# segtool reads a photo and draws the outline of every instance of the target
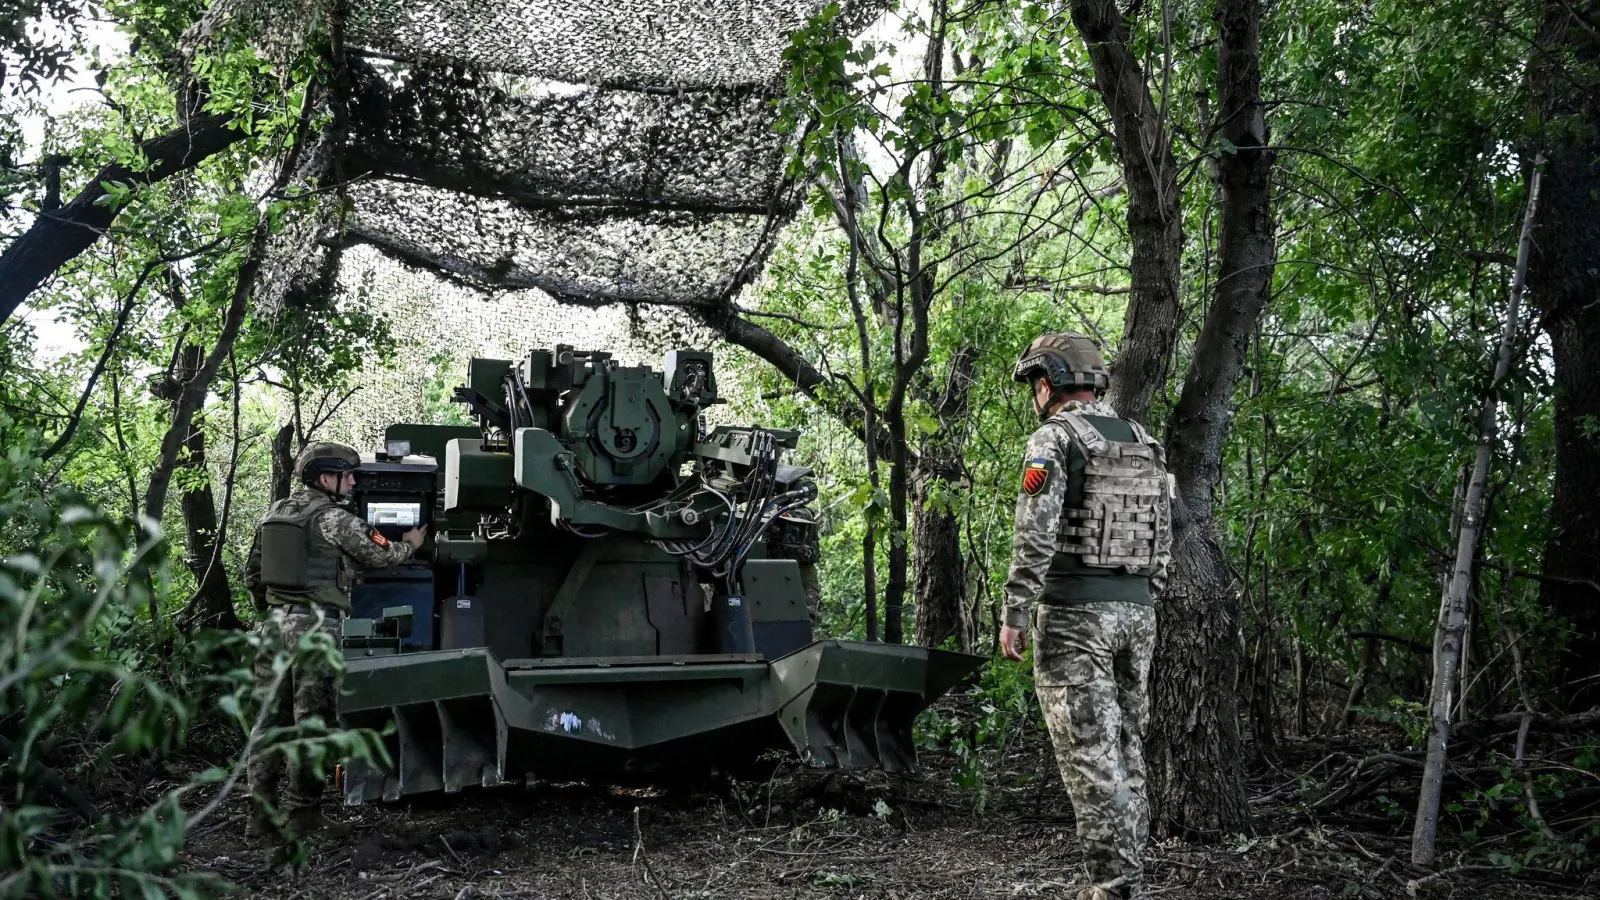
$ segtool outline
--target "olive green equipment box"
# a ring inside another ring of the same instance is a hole
[[[812,638],[818,538],[809,505],[817,493],[809,471],[780,461],[799,439],[795,431],[704,425],[703,411],[719,401],[710,353],[684,350],[669,353],[663,371],[618,365],[609,354],[559,346],[513,361],[474,359],[457,394],[476,426],[393,425],[386,431],[384,451],[363,459],[355,497],[358,511],[385,540],[397,540],[413,525],[429,525],[429,540],[413,562],[363,576],[353,592],[354,615],[342,623],[346,660],[340,720],[386,734],[388,766],[350,762],[341,785],[347,804],[510,782],[740,768],[773,749],[790,749],[811,766],[911,771],[917,765],[911,726],[918,712],[978,667],[979,657],[913,647]]]

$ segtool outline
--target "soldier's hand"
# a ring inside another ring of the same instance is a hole
[[[414,550],[420,550],[424,542],[426,535],[427,525],[415,527],[409,530],[402,535],[402,539],[411,545]]]
[[[1022,654],[1027,642],[1026,633],[1021,629],[1007,625],[1002,628],[1000,635],[1000,640],[1004,656],[1010,659],[1018,661],[1024,660]]]

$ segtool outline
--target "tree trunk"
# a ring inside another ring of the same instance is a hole
[[[940,430],[923,444],[913,478],[914,519],[912,528],[916,568],[914,588],[917,642],[923,646],[937,647],[954,634],[962,652],[970,652],[975,643],[977,624],[967,610],[966,598],[966,557],[961,548],[962,522],[954,503],[949,500],[957,494],[963,471],[962,449],[966,436],[971,386],[975,377],[977,349],[969,345],[959,348],[952,358],[943,394],[935,408]]]
[[[1295,699],[1294,709],[1296,736],[1303,740],[1309,738],[1309,719],[1308,710],[1311,661],[1304,640],[1297,635],[1291,639],[1294,651]]]
[[[1377,613],[1388,608],[1393,591],[1393,577],[1387,573],[1382,576],[1373,606],[1374,614],[1366,634],[1362,638],[1362,648],[1356,673],[1352,681],[1341,718],[1341,730],[1348,731],[1354,725],[1358,707],[1362,704],[1366,690],[1378,663],[1378,640],[1375,635],[1381,624],[1377,617]]]
[[[1276,655],[1273,643],[1275,639],[1270,620],[1259,627],[1254,650],[1250,660],[1249,719],[1254,740],[1260,748],[1276,746],[1274,696]]]
[[[1276,676],[1274,638],[1275,614],[1273,610],[1270,560],[1271,540],[1262,553],[1256,609],[1256,630],[1253,653],[1247,640],[1245,647],[1248,657],[1248,715],[1252,734],[1259,748],[1269,748],[1276,745],[1274,694]],[[1266,505],[1273,472],[1270,449],[1271,418],[1269,414],[1264,421],[1266,428],[1261,452],[1262,470],[1258,492],[1253,502],[1258,508]],[[1244,594],[1247,601],[1251,598],[1250,572],[1259,519],[1250,523],[1246,545]],[[1251,398],[1259,397],[1262,391],[1261,368],[1257,366],[1252,376]],[[1255,482],[1252,464],[1253,448],[1246,445],[1247,481]],[[1256,353],[1261,353],[1259,328],[1254,338]]]
[[[1556,440],[1555,483],[1550,515],[1553,526],[1542,566],[1541,604],[1567,621],[1571,630],[1561,658],[1559,693],[1564,709],[1575,714],[1600,703],[1600,588],[1600,503],[1600,439],[1592,429],[1600,420],[1600,304],[1592,300],[1585,310],[1566,317],[1545,320],[1554,351],[1556,392],[1554,415]]]
[[[207,475],[199,487],[184,492],[180,498],[186,531],[185,565],[193,573],[197,586],[196,595],[185,612],[186,622],[199,627],[232,630],[243,628],[233,606],[232,591],[217,543],[220,531],[211,479]],[[207,463],[203,423],[197,422],[185,444],[186,458],[179,466],[205,473]]]
[[[895,375],[884,414],[891,436],[890,502],[892,526],[888,577],[885,588],[885,643],[903,643],[903,603],[910,590],[910,502],[912,471],[916,456],[910,451],[905,407],[913,386],[919,382],[930,353],[929,324],[931,308],[937,297],[938,261],[925,261],[925,252],[936,246],[943,233],[943,220],[948,213],[939,207],[948,157],[937,147],[924,155],[925,164],[919,181],[903,200],[911,231],[904,253],[910,278],[895,295],[903,302],[895,306],[893,322]],[[948,25],[946,0],[934,0],[929,37],[924,56],[925,79],[935,97],[944,95],[945,36]],[[910,310],[901,308],[905,299],[909,299]]]
[[[1362,639],[1362,649],[1357,671],[1348,693],[1341,720],[1341,729],[1347,731],[1353,727],[1358,710],[1363,701],[1366,688],[1377,661],[1378,640],[1369,634]],[[1376,621],[1371,630],[1375,631],[1377,626]]]
[[[1146,750],[1153,819],[1160,832],[1213,841],[1247,828],[1249,815],[1240,774],[1241,755],[1237,719],[1237,688],[1239,621],[1236,612],[1214,607],[1215,600],[1233,591],[1232,579],[1216,540],[1197,537],[1181,522],[1174,540],[1173,570],[1185,574],[1171,580],[1159,603],[1160,626],[1152,689],[1152,728]],[[1213,613],[1174,625],[1174,621],[1185,612],[1200,609]]]
[[[1162,385],[1176,337],[1182,242],[1180,198],[1170,136],[1149,91],[1146,74],[1130,44],[1130,35],[1116,0],[1071,0],[1072,21],[1085,42],[1094,69],[1096,86],[1112,119],[1113,140],[1123,171],[1128,194],[1127,223],[1131,242],[1130,277],[1131,292],[1125,318],[1124,334],[1112,366],[1114,377],[1109,399],[1121,416],[1146,422],[1153,398]]]
[[[1562,655],[1559,689],[1564,708],[1574,713],[1600,702],[1600,593],[1594,586],[1600,578],[1600,458],[1600,308],[1600,47],[1591,25],[1600,13],[1600,1],[1547,0],[1530,67],[1530,146],[1542,149],[1547,159],[1544,174],[1546,185],[1537,223],[1539,235],[1528,270],[1529,297],[1551,342],[1554,360],[1556,461],[1550,532],[1543,562],[1541,604],[1566,620],[1572,630]]]
[[[172,131],[140,144],[141,155],[151,163],[147,169],[136,173],[120,163],[103,167],[72,201],[55,210],[40,213],[28,229],[0,253],[0,324],[4,323],[33,291],[87,248],[109,229],[120,209],[110,202],[105,183],[152,184],[191,168],[231,146],[245,136],[246,130],[231,127],[231,115],[202,115]]]
[[[1453,573],[1442,600],[1435,631],[1430,727],[1412,841],[1411,861],[1420,866],[1433,864],[1437,824],[1451,728],[1451,713],[1458,690],[1465,638],[1467,632],[1468,598],[1472,588],[1486,482],[1498,433],[1498,389],[1509,373],[1540,195],[1542,158],[1535,162],[1494,374],[1483,399],[1474,461],[1463,504]]]
[[[939,647],[953,635],[961,652],[971,652],[975,642],[975,623],[968,614],[965,590],[966,584],[965,556],[961,551],[961,521],[955,510],[941,501],[940,496],[948,497],[954,486],[947,473],[928,471],[924,465],[914,481],[916,507],[912,530],[916,564],[914,590],[916,641],[923,647]]]
[[[275,502],[287,498],[291,492],[293,468],[298,448],[294,447],[295,428],[291,421],[281,426],[274,436],[271,445],[271,501]]]
[[[1243,787],[1237,717],[1238,635],[1242,614],[1238,590],[1216,537],[1212,496],[1220,477],[1223,446],[1231,426],[1232,396],[1242,374],[1245,351],[1270,294],[1275,254],[1271,206],[1271,175],[1273,164],[1260,96],[1259,0],[1218,0],[1218,134],[1236,149],[1221,154],[1216,167],[1219,198],[1219,266],[1214,299],[1199,335],[1169,431],[1169,463],[1179,485],[1175,514],[1181,539],[1175,547],[1170,586],[1162,601],[1153,693],[1151,738],[1153,811],[1160,833],[1215,837],[1249,828],[1249,814]]]
[[[886,415],[898,451],[891,459],[889,484],[890,514],[888,569],[884,593],[884,621],[883,638],[886,643],[899,644],[904,643],[903,626],[903,604],[909,588],[909,553],[908,540],[909,478],[907,454],[902,453],[906,440],[903,410],[895,410],[892,403]]]
[[[190,439],[194,418],[204,403],[221,362],[231,351],[242,325],[256,278],[263,260],[270,231],[267,218],[263,217],[258,225],[250,247],[238,273],[234,291],[216,344],[203,360],[195,359],[199,363],[182,382],[175,401],[172,422],[162,440],[161,451],[147,488],[143,506],[148,516],[159,522],[164,512],[172,475],[181,448]]]
[[[876,385],[873,375],[872,350],[867,317],[859,289],[860,261],[863,248],[863,238],[858,222],[860,193],[855,189],[851,161],[847,159],[846,136],[836,135],[840,177],[845,187],[841,200],[849,246],[846,275],[846,287],[856,330],[861,369],[860,395],[864,452],[871,499],[864,513],[862,552],[864,627],[866,640],[871,643],[878,639],[878,605],[876,563],[876,506],[878,502],[880,479],[878,461],[885,451],[893,452],[887,439],[881,444],[868,436],[877,436],[880,430],[876,418]]]

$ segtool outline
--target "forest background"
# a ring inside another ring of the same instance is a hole
[[[1244,767],[1294,745],[1366,747],[1306,775],[1302,802],[1324,816],[1376,801],[1391,830],[1413,829],[1429,733],[1442,742],[1438,697],[1458,736],[1441,819],[1449,852],[1507,869],[1582,869],[1599,834],[1595,706],[1600,684],[1600,240],[1600,3],[1346,2],[934,0],[894,10],[862,37],[841,36],[833,6],[792,41],[780,123],[794,134],[790,174],[813,185],[754,284],[689,315],[718,348],[729,419],[805,429],[801,457],[819,472],[824,633],[993,653],[1023,444],[1036,421],[1010,370],[1022,346],[1044,330],[1087,333],[1114,359],[1113,403],[1163,436],[1182,499],[1178,559],[1163,609],[1150,754],[1160,831],[1204,841],[1251,829]],[[0,861],[28,862],[4,889],[62,877],[183,889],[172,869],[185,838],[250,753],[368,753],[365,736],[311,726],[244,743],[254,709],[244,668],[253,613],[239,577],[254,525],[306,440],[372,438],[389,417],[462,422],[448,396],[475,347],[429,334],[425,293],[402,316],[373,283],[347,285],[317,308],[253,303],[267,248],[315,194],[288,178],[316,120],[313,97],[337,77],[323,32],[287,49],[231,34],[198,53],[184,39],[205,11],[199,2],[28,0],[0,14],[0,626],[0,748],[6,762]],[[959,747],[979,795],[996,734],[1038,727],[1023,669],[997,661],[983,677],[979,728],[927,719],[922,738]],[[104,819],[93,798],[127,765],[153,766],[182,747],[218,765],[142,809]],[[606,333],[642,362],[664,349],[648,315],[618,308]],[[1508,307],[1529,183],[1541,175],[1523,310]],[[1492,450],[1479,510],[1469,509],[1475,446]],[[493,337],[513,352],[555,340],[534,332]],[[1492,377],[1509,308],[1509,374]],[[63,82],[93,100],[59,114]],[[1465,578],[1453,580],[1463,522],[1469,523]],[[1431,835],[1412,858],[1433,863]]]

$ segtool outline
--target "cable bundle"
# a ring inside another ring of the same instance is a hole
[[[736,574],[749,553],[776,519],[811,502],[817,495],[815,484],[808,482],[795,490],[779,493],[777,475],[780,449],[770,433],[756,429],[751,436],[751,455],[754,461],[739,491],[745,498],[742,505],[727,495],[709,486],[704,487],[728,507],[728,514],[723,525],[697,544],[684,541],[662,541],[657,544],[668,552],[688,559],[726,581],[729,593],[733,593]]]

